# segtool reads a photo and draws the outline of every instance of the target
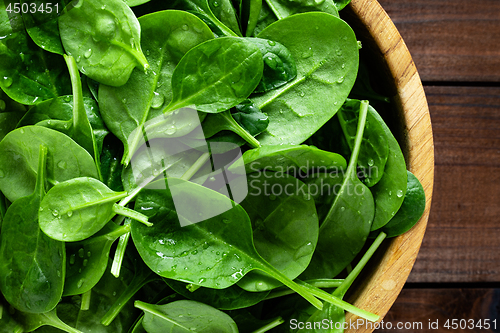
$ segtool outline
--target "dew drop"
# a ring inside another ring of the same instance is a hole
[[[198,282],[200,284],[204,283],[206,280],[205,278],[200,278]]]
[[[59,278],[60,276],[61,278],[62,274],[60,270],[57,270],[56,273]]]
[[[3,85],[7,88],[11,86],[13,82],[12,78],[10,77],[4,76],[3,79]]]
[[[71,96],[65,96],[64,99],[65,102],[71,102]]]
[[[188,251],[185,251],[181,253],[180,256],[181,257],[187,256],[188,255]]]
[[[52,212],[52,214],[54,217],[58,217],[59,215],[59,214],[58,210],[54,209]]]
[[[67,167],[67,162],[62,160],[58,162],[58,165],[57,163],[58,168],[62,169],[66,169]]]
[[[199,252],[197,250],[193,250],[191,253],[191,254],[195,255]]]
[[[168,135],[174,135],[176,133],[177,129],[175,126],[171,126],[171,127],[167,129],[165,133]]]
[[[205,242],[202,247],[204,248],[202,249],[207,249],[211,246],[207,243],[209,242]]]
[[[77,288],[81,288],[83,286],[84,280],[85,279],[80,279],[77,284]]]
[[[4,178],[5,176],[5,174],[3,170],[0,170],[0,178]]]
[[[164,103],[164,96],[161,94],[155,91],[151,102],[151,107],[155,109],[159,109]]]
[[[403,196],[403,191],[402,190],[398,190],[397,193],[397,197],[400,198]]]
[[[187,31],[189,30],[189,26],[186,24],[184,24],[181,26],[182,30]]]
[[[392,196],[392,191],[390,191],[388,192],[389,196]]]
[[[83,266],[86,267],[88,263],[88,259],[84,259],[83,262]]]
[[[314,247],[312,243],[310,242],[308,242],[308,243],[298,248],[294,254],[294,260],[297,260],[305,256],[311,255],[314,251]]]
[[[305,95],[304,91],[303,93],[302,91],[300,94],[300,97],[304,97]]]
[[[73,211],[70,210],[67,212],[67,216],[70,217],[73,215]]]
[[[219,7],[220,5],[218,1],[214,1],[213,4],[214,7]]]
[[[6,105],[5,101],[1,100],[0,101],[0,111],[5,111],[6,107]]]
[[[81,56],[77,56],[78,57],[74,60],[78,63],[81,62]]]
[[[302,58],[304,59],[311,58],[309,57],[313,56],[313,51],[311,47],[310,47],[302,53]]]
[[[78,256],[81,258],[84,258],[84,249],[82,248],[80,248],[78,252]]]
[[[368,165],[371,166],[375,165],[374,164],[374,160],[372,159],[371,159],[368,161]]]
[[[235,257],[237,261],[242,261],[241,257],[237,254],[234,254],[234,258]]]
[[[223,223],[228,224],[232,222],[232,220],[228,219],[223,219],[223,221],[222,219]]]
[[[87,254],[88,257],[90,258],[92,254],[91,251],[88,251]]]
[[[337,80],[337,83],[343,83],[345,79],[343,76],[341,77]]]
[[[345,207],[343,206],[342,205],[340,209],[342,213],[343,212],[345,211]]]
[[[69,263],[72,265],[75,264],[76,256],[75,254],[72,254],[70,257]]]
[[[115,297],[116,297],[117,293],[116,291],[113,291],[112,296]]]
[[[267,289],[265,283],[261,282],[256,282],[255,285],[255,289],[259,291],[266,291]]]
[[[123,98],[122,101],[123,104],[126,104],[127,103],[127,99],[125,98]]]
[[[85,51],[84,56],[86,59],[90,58],[92,54],[93,50],[92,52],[92,49],[87,49],[89,50]]]
[[[146,56],[150,56],[150,52],[151,54],[150,50],[146,50],[145,54],[146,52]]]

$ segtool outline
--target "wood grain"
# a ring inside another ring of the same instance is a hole
[[[416,263],[409,278],[409,282],[498,282],[500,278],[500,114],[500,87],[441,87],[429,86],[425,88],[433,126],[435,150],[435,195],[425,238]]]
[[[398,299],[384,319],[384,328],[378,329],[376,333],[403,332],[435,333],[446,332],[466,333],[481,332],[497,332],[500,328],[500,318],[499,314],[500,302],[500,289],[438,289],[403,289]],[[472,320],[476,325],[480,319],[484,325],[484,319],[489,319],[491,325],[489,329],[481,328],[477,325],[467,327],[463,325],[471,325],[470,321],[466,323],[462,320]],[[451,319],[458,319],[458,328],[454,330],[448,329],[444,326],[447,321],[451,324]],[[496,320],[496,330],[493,329],[494,320]],[[393,330],[399,326],[404,329]],[[459,327],[461,319],[462,329]]]
[[[423,81],[479,81],[500,82],[500,2],[496,0],[484,0],[471,2],[463,0],[379,0],[380,3],[390,16],[408,46]]]
[[[379,252],[378,257],[373,259],[370,266],[365,271],[363,276],[356,285],[351,288],[353,292],[347,296],[347,300],[361,308],[377,314],[383,317],[387,312],[397,297],[404,284],[416,258],[425,230],[432,197],[434,158],[432,131],[429,114],[423,88],[418,73],[405,45],[395,27],[376,0],[353,0],[349,7],[372,38],[368,43],[376,46],[376,53],[386,62],[388,72],[395,86],[396,94],[394,99],[395,105],[399,106],[399,115],[392,115],[403,119],[406,145],[405,154],[409,169],[420,179],[426,193],[427,204],[424,215],[417,225],[407,233],[389,241]],[[347,329],[346,332],[372,332],[373,328],[366,327],[361,329]],[[346,317],[347,322],[359,320],[349,312]]]

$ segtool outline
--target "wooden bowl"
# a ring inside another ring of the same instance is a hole
[[[394,132],[405,154],[408,169],[421,181],[426,195],[426,208],[422,217],[415,227],[403,235],[386,241],[371,260],[346,297],[347,301],[361,308],[377,314],[383,318],[392,306],[404,285],[414,264],[424,235],[429,215],[432,194],[434,174],[434,151],[432,131],[428,107],[421,81],[409,52],[394,24],[378,2],[374,0],[352,0],[351,4],[341,12],[341,16],[352,26],[363,46],[362,50],[368,57],[372,68],[376,68],[380,75],[376,79],[383,78],[381,88],[392,97],[393,109],[388,113],[382,115]],[[349,328],[345,332],[372,332],[375,328],[348,312],[346,319],[348,323],[355,322],[361,325],[355,329]]]

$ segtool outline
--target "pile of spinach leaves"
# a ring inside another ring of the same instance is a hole
[[[0,1],[0,292],[0,332],[238,332],[325,332],[313,326],[295,329],[286,321],[296,319],[311,324],[326,319],[343,324],[346,310],[373,322],[380,318],[342,300],[356,276],[385,237],[394,237],[410,229],[422,216],[426,200],[419,180],[407,170],[404,157],[398,142],[380,115],[366,100],[379,95],[371,88],[366,71],[358,73],[360,45],[351,27],[338,16],[349,0],[56,0],[58,12],[50,14],[41,1],[21,1],[19,8]],[[371,245],[359,261],[362,250]]]

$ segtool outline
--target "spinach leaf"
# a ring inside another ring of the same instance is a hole
[[[359,155],[368,109],[368,102],[363,100],[360,104],[359,119],[353,152],[341,186],[327,215],[320,225],[318,243],[310,265],[300,277],[304,279],[333,277],[340,273],[354,258],[363,246],[369,234],[375,211],[373,197],[370,191],[358,178],[356,173],[357,161]]]
[[[15,129],[17,124],[21,119],[23,115],[19,113],[15,112],[4,112],[0,113],[0,141],[11,131]]]
[[[346,167],[346,161],[341,155],[334,153],[318,149],[312,146],[302,145],[268,145],[246,151],[229,169],[237,172],[244,165],[247,173],[256,172],[261,170],[274,171],[281,174],[286,173],[292,173],[296,178],[305,177],[310,170],[317,170],[325,172],[330,171],[338,171]]]
[[[339,18],[338,8],[336,7],[335,0],[266,0],[266,1],[278,19],[282,19],[291,15],[299,13],[315,11],[319,11],[327,13]]]
[[[193,12],[197,16],[201,17],[210,22],[206,22],[208,26],[213,26],[224,36],[242,36],[238,29],[234,31],[219,20],[215,14],[213,13],[212,8],[217,7],[209,4],[209,0],[181,0],[175,2],[174,8],[179,9],[185,10]],[[227,3],[223,6],[226,7]],[[216,2],[219,4],[219,1]]]
[[[6,301],[4,304],[4,300],[0,297],[0,308],[2,311],[2,315],[0,318],[0,333],[21,333],[25,332],[21,324],[16,321],[12,316],[10,307],[8,303]]]
[[[70,326],[64,322],[59,318],[57,314],[56,309],[50,310],[52,311],[41,313],[17,313],[16,317],[23,327],[25,332],[31,332],[41,327],[46,326],[50,326],[58,329],[65,332],[72,333],[85,333],[75,328]]]
[[[242,29],[244,32],[244,36],[249,37],[253,36],[254,30],[258,24],[263,4],[263,0],[241,0],[240,5],[240,18]]]
[[[160,276],[211,288],[222,289],[234,284],[250,271],[257,269],[265,272],[300,294],[314,305],[320,307],[318,300],[306,293],[259,256],[253,245],[251,223],[244,209],[223,195],[204,187],[188,182],[168,178],[168,185],[166,190],[153,190],[145,189],[140,192],[136,201],[136,208],[150,217],[154,224],[151,228],[145,228],[132,221],[132,238],[137,249],[146,264]],[[189,202],[190,207],[198,207],[194,210],[190,209],[176,210],[176,203]]]
[[[250,100],[246,100],[235,106],[235,111],[231,113],[231,114],[235,121],[249,133],[253,136],[255,136],[263,132],[267,128],[269,124],[269,120],[267,115],[261,112],[255,104]]]
[[[62,95],[68,94],[70,85],[66,67],[64,66],[60,55],[50,53],[41,49],[31,41],[24,29],[22,31],[14,32],[3,37],[0,41],[0,88],[12,99],[22,104],[30,105]]]
[[[59,33],[57,18],[59,14],[57,11],[62,9],[65,6],[64,1],[58,0],[51,3],[49,7],[44,5],[48,3],[39,0],[31,1],[22,0],[21,2],[22,6],[27,5],[29,9],[28,11],[23,11],[22,16],[27,33],[29,34],[31,38],[38,46],[46,51],[63,55],[64,52]],[[55,6],[58,10],[50,11],[44,8]],[[72,4],[68,5],[72,7]]]
[[[228,110],[245,100],[257,86],[261,79],[263,71],[263,64],[262,55],[258,47],[253,43],[245,39],[234,37],[222,37],[207,41],[194,47],[186,53],[175,68],[172,77],[172,102],[162,111],[168,113],[184,107],[192,107],[199,111],[210,113],[216,113]],[[198,66],[192,66],[194,62]]]
[[[71,56],[64,55],[70,74],[73,92],[73,105],[72,118],[66,121],[58,120],[50,120],[37,123],[37,125],[44,126],[58,130],[68,135],[94,157],[95,163],[99,178],[101,178],[100,169],[100,151],[92,128],[88,118],[84,103],[80,75],[76,66],[75,59]]]
[[[256,37],[272,40],[283,44],[291,53],[295,61],[297,69],[297,77],[292,81],[279,88],[260,95],[256,95],[251,98],[259,107],[262,111],[268,114],[270,121],[269,128],[257,138],[262,145],[281,144],[300,144],[313,134],[336,113],[348,95],[355,81],[358,65],[358,44],[352,29],[342,20],[326,13],[310,12],[290,16],[271,24]]]
[[[249,193],[241,205],[249,215],[252,225],[255,248],[260,255],[275,268],[292,280],[299,276],[308,266],[314,252],[318,238],[318,231],[319,223],[314,203],[309,196],[309,192],[304,183],[289,175],[270,172],[262,172],[258,174],[249,174],[248,179]],[[248,291],[260,291],[273,289],[281,285],[278,281],[261,272],[257,271],[249,273],[238,282],[239,286]],[[247,177],[241,177],[237,181],[247,181]]]
[[[125,148],[123,163],[128,166],[133,153],[138,147],[143,135],[142,129],[147,122],[163,114],[161,109],[172,100],[171,77],[175,67],[184,54],[190,49],[200,43],[213,38],[211,31],[202,21],[193,15],[186,12],[168,10],[154,13],[139,18],[142,31],[142,44],[151,67],[146,73],[139,70],[133,71],[130,80],[124,85],[120,87],[113,87],[100,84],[99,90],[99,105],[104,120],[110,130],[123,142]],[[177,117],[170,119],[162,127],[175,134],[176,128],[183,120],[182,113]],[[186,119],[187,124],[192,123],[191,119]],[[175,121],[177,126],[171,127]]]
[[[334,0],[335,5],[339,11],[346,7],[351,1],[352,0]]]
[[[66,135],[48,128],[37,126],[26,126],[10,132],[0,143],[0,179],[0,189],[11,202],[19,198],[31,194],[35,188],[36,170],[38,159],[38,152],[40,144],[48,147],[47,166],[47,180],[49,184],[53,185],[66,180],[78,177],[90,177],[97,178],[96,164],[89,154]]]
[[[157,305],[149,304],[139,301],[135,301],[135,306],[146,313],[143,320],[143,325],[148,333],[162,333],[167,331],[176,332],[188,332],[197,331],[209,333],[238,333],[238,328],[232,318],[223,312],[205,304],[189,300],[181,300],[162,305]]]
[[[217,289],[200,287],[193,291],[187,289],[189,285],[183,282],[170,279],[165,279],[165,281],[169,287],[173,289],[174,291],[188,299],[204,303],[220,310],[231,310],[245,308],[252,306],[264,300],[269,293],[269,291],[259,292],[250,292],[243,289],[236,285],[231,286],[223,289]]]
[[[148,2],[152,0],[124,0],[124,1],[128,6],[132,7],[140,5]]]
[[[426,203],[424,190],[419,180],[409,171],[407,171],[408,178],[407,181],[407,189],[404,200],[401,206],[394,217],[384,226],[379,230],[385,233],[389,237],[394,237],[402,234],[408,231],[417,223],[424,212]],[[375,233],[379,233],[376,230]]]
[[[261,80],[253,93],[262,93],[282,86],[294,79],[297,75],[297,69],[293,58],[289,50],[281,44],[271,40],[267,40],[259,38],[250,38],[249,40],[256,44],[261,51],[263,57],[264,65],[263,75]]]
[[[375,215],[372,226],[372,230],[377,230],[386,224],[396,213],[402,204],[407,188],[407,175],[405,159],[401,149],[396,139],[379,114],[373,108],[369,108],[368,112],[372,114],[374,118],[382,125],[383,132],[380,134],[386,136],[389,148],[389,153],[383,175],[379,182],[370,188],[375,201]]]
[[[66,265],[66,277],[63,295],[66,296],[78,295],[87,292],[97,284],[104,274],[108,263],[110,250],[113,243],[122,235],[130,231],[130,226],[126,225],[119,227],[114,222],[110,222],[93,237],[77,242],[66,243],[66,254],[67,258]]]
[[[93,235],[100,230],[117,214],[123,215],[139,220],[143,223],[150,226],[146,216],[114,203],[127,196],[127,192],[114,192],[97,179],[85,177],[79,177],[58,184],[50,189],[42,201],[40,207],[39,219],[40,227],[46,235],[54,239],[71,242],[83,240]]]
[[[0,248],[0,289],[8,302],[20,311],[31,313],[42,313],[52,310],[58,303],[62,295],[65,273],[65,252],[64,243],[50,239],[38,228],[38,211],[41,201],[45,194],[47,151],[46,147],[41,146],[39,150],[36,185],[33,194],[14,201],[5,214],[5,219],[2,224]]]
[[[249,37],[253,37],[258,36],[258,34],[268,26],[273,23],[277,21],[276,17],[265,1],[260,1],[261,3],[261,8],[255,23],[255,27],[253,31],[250,35]]]
[[[209,5],[210,10],[217,19],[223,24],[234,32],[238,36],[243,36],[240,30],[240,26],[238,21],[236,12],[231,0],[219,0],[217,1],[207,1]]]
[[[59,27],[61,39],[66,53],[74,57],[81,72],[91,78],[101,83],[114,86],[121,86],[127,82],[133,69],[137,66],[146,70],[149,66],[141,48],[140,24],[131,9],[121,0],[87,0],[76,3],[71,9],[65,11],[59,18]]]
[[[373,116],[373,112],[367,113],[367,119],[357,163],[360,170],[358,174],[364,183],[369,187],[374,186],[383,176],[389,153],[388,138],[384,135],[379,135],[384,132],[383,127],[379,120]],[[360,100],[348,99],[337,114],[345,138],[350,150],[353,150],[359,114]]]
[[[344,180],[343,172],[334,171],[327,173],[315,173],[301,180],[305,183],[311,197],[315,203],[319,221],[324,221],[324,220],[328,214],[336,196],[339,192]]]

